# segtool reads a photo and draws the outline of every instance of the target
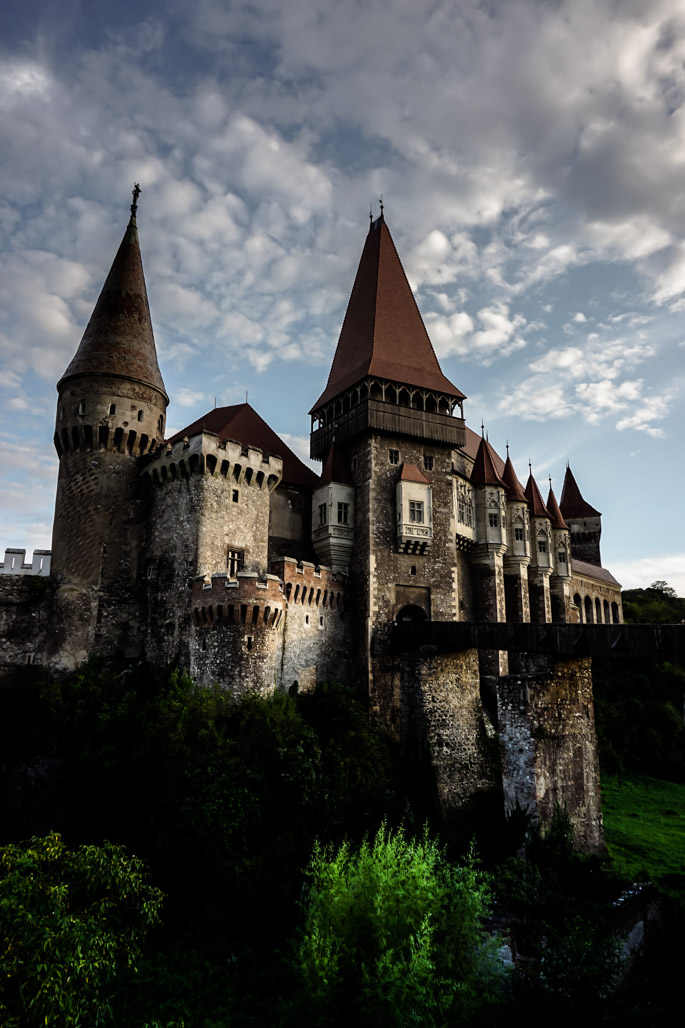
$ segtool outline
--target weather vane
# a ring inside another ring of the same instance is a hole
[[[133,199],[130,210],[131,210],[131,215],[135,217],[137,210],[137,203],[141,190],[139,183],[136,182],[132,191]]]
[[[380,211],[382,217],[383,215],[384,207],[383,198],[382,194],[381,193],[379,204],[380,202]]]

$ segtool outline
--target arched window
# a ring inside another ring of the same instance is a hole
[[[109,406],[109,415],[112,416],[116,414],[116,404],[112,402]]]
[[[591,598],[588,596],[586,596],[584,602],[585,617],[584,620],[586,624],[590,624],[594,623],[593,612],[593,607]]]
[[[619,615],[619,610],[617,602],[612,602],[611,606],[612,616],[612,620],[614,624],[620,624]]]
[[[610,610],[608,601],[605,598],[603,605],[603,620],[605,624],[610,624],[611,622]]]
[[[598,596],[595,600],[595,619],[597,624],[602,624],[602,613],[601,602]]]
[[[142,421],[144,417],[144,413],[143,409],[139,409],[137,413],[137,419],[138,421]],[[160,430],[161,432],[161,428],[160,426]]]
[[[580,595],[576,593],[573,598],[573,603],[577,606],[579,611],[579,615],[581,623],[583,622],[583,604]]]

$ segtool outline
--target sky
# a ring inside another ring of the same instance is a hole
[[[602,561],[627,589],[664,579],[685,597],[684,461],[685,313],[685,7],[682,0],[287,0],[164,0],[9,0],[0,44],[0,547],[49,548],[57,468],[53,439],[57,381],[75,352],[126,226],[133,182],[141,183],[138,225],[160,365],[169,396],[168,435],[215,406],[248,401],[300,456],[308,453],[309,409],[324,388],[369,221],[382,196],[389,226],[445,374],[466,394],[465,419],[503,454],[507,440],[518,476],[526,484],[529,463],[545,497],[550,475],[558,499],[568,461],[587,501],[603,513]]]

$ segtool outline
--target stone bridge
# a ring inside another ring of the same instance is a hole
[[[393,645],[396,652],[421,651],[425,653],[439,653],[458,652],[469,649],[479,649],[542,654],[562,657],[612,656],[630,659],[673,660],[685,662],[685,625],[630,625],[523,623],[447,622],[421,622],[403,622],[395,626],[393,632]]]

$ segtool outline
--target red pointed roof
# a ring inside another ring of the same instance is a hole
[[[473,484],[480,485],[493,485],[506,489],[506,485],[499,473],[496,462],[496,455],[486,438],[482,437],[477,451],[470,479]]]
[[[134,208],[121,243],[77,351],[58,384],[72,377],[84,375],[111,375],[136,381],[159,390],[168,400],[158,363],[146,289]]]
[[[370,227],[361,257],[326,388],[314,406],[312,412],[349,387],[369,375],[413,386],[434,390],[459,399],[466,397],[443,375],[389,231],[382,214]]]
[[[552,527],[555,529],[561,529],[568,530],[568,526],[563,517],[550,483],[550,487],[546,506],[552,518]]]
[[[507,451],[507,459],[501,476],[507,488],[507,498],[511,501],[526,503],[527,499],[522,486],[516,475],[512,462]]]
[[[461,451],[474,462],[481,442],[481,434],[474,431],[466,425],[465,429],[466,433],[466,442]],[[495,466],[500,476],[503,475],[505,463],[491,444],[490,448],[495,464]]]
[[[353,482],[342,455],[338,448],[333,443],[324,462],[321,474],[320,483],[321,485],[333,482],[352,486]]]
[[[530,510],[533,516],[540,517],[545,517],[552,520],[550,513],[544,503],[535,479],[531,473],[529,477],[525,491],[525,496],[528,502]]]
[[[237,441],[243,446],[254,446],[269,454],[281,457],[283,461],[283,482],[313,488],[320,483],[318,476],[304,464],[248,403],[242,403],[213,409],[173,436],[168,442],[173,443],[185,437],[190,437],[205,430],[218,435],[220,439],[229,439]]]
[[[416,465],[403,463],[401,467],[399,478],[400,481],[416,482],[417,483],[430,485],[431,481]]]
[[[565,517],[576,517],[581,516],[592,517],[601,516],[600,512],[587,503],[582,496],[569,466],[567,466],[561,498],[560,507],[562,512]]]

